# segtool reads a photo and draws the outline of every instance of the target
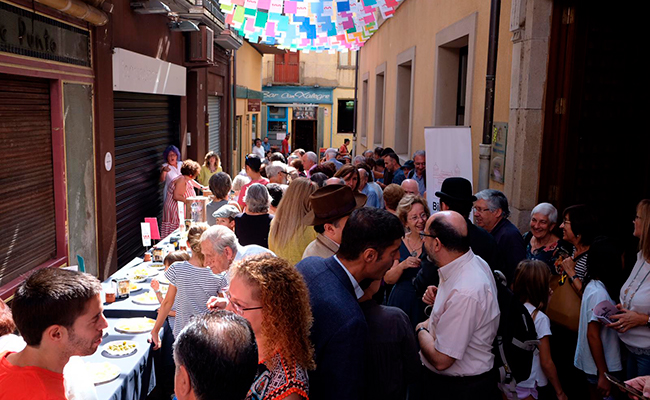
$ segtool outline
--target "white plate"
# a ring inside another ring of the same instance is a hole
[[[99,385],[110,382],[117,378],[121,373],[120,369],[117,365],[107,362],[101,363],[86,363],[86,367],[89,374],[92,378],[94,385]]]
[[[148,278],[149,277],[141,277],[137,279],[133,276],[129,276],[129,280],[132,282],[137,283],[141,283],[145,282]]]
[[[152,291],[148,291],[144,293],[134,296],[131,297],[132,302],[136,304],[147,305],[158,305],[160,304],[154,292]]]
[[[135,354],[137,351],[137,343],[132,341],[126,340],[118,340],[107,343],[103,348],[102,355],[106,357],[113,358],[120,358],[129,356]]]
[[[150,332],[153,328],[155,324],[155,320],[150,318],[142,317],[136,317],[134,318],[125,318],[118,321],[115,327],[115,330],[120,333],[133,334]]]
[[[160,271],[161,271],[165,269],[165,267],[163,263],[152,263],[152,264],[147,267],[151,269],[153,270]]]
[[[168,279],[163,275],[159,278],[158,277],[158,282],[162,285],[170,285],[170,283]]]
[[[131,284],[130,291],[132,293],[137,292],[143,289],[143,286],[138,284],[134,282],[134,283]]]

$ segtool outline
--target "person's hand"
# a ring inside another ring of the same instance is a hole
[[[432,285],[428,286],[422,298],[423,302],[429,305],[433,305],[438,289],[436,286]]]
[[[644,397],[650,397],[650,376],[641,376],[624,382],[627,383],[626,384],[642,392]],[[637,397],[630,394],[627,395],[632,399],[638,399]]]
[[[152,279],[150,285],[152,289],[156,292],[160,291],[160,287],[159,282],[157,279]]]
[[[615,322],[607,325],[607,327],[612,328],[621,333],[623,333],[634,327],[647,325],[648,320],[648,316],[626,309],[620,304],[618,304],[617,307],[619,309],[620,313],[612,315],[609,318]]]
[[[170,170],[170,169],[169,165],[167,165],[163,167],[162,170],[162,171],[167,172],[171,171]]]
[[[610,394],[611,390],[611,382],[606,378],[604,373],[600,373],[598,377],[597,390],[602,397],[604,398],[608,398]]]
[[[569,277],[573,277],[575,274],[575,270],[576,262],[570,257],[565,258],[560,265],[560,268],[565,272],[566,272]]]
[[[399,265],[402,270],[409,268],[416,268],[420,266],[420,264],[421,260],[417,257],[410,256],[403,261],[402,261]]]
[[[160,341],[159,332],[157,329],[156,331],[152,331],[150,334],[150,338],[148,340],[149,343],[153,343],[153,350],[156,350],[160,348]]]
[[[211,296],[208,300],[206,304],[207,308],[210,310],[224,310],[228,303],[227,299],[223,298],[224,297]]]

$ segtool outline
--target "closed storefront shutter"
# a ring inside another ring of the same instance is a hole
[[[56,256],[56,236],[51,118],[50,101],[50,81],[0,74],[0,148],[2,153],[0,160],[0,218],[2,224],[0,231],[0,287],[14,279]]]
[[[220,150],[221,117],[221,97],[215,96],[208,96],[208,104],[209,126],[209,150],[214,152],[221,157]]]
[[[159,183],[160,169],[164,161],[162,155],[168,145],[179,145],[178,120],[178,98],[171,96],[118,92],[114,92],[115,144],[115,165],[117,240],[118,267],[122,267],[137,256],[141,256],[144,250],[141,239],[140,224],[147,217],[158,217],[160,226],[162,211],[162,192],[163,184]]]

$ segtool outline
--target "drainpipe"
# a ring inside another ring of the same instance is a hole
[[[237,152],[237,156],[233,158],[232,163],[233,167],[232,169],[233,173],[233,177],[239,174],[238,163],[241,158],[241,151],[242,147],[241,138],[237,137],[237,130],[238,126],[236,118],[237,114],[236,110],[237,106],[236,90],[237,74],[236,70],[237,68],[237,50],[233,50],[233,76],[231,96],[232,102],[232,123],[233,127],[232,132],[233,142],[238,139],[237,143],[238,147]]]
[[[493,123],[494,115],[495,84],[496,76],[498,48],[499,28],[501,0],[491,0],[489,37],[488,58],[486,77],[486,84],[484,118],[483,133],[482,142],[479,146],[479,181],[478,189],[483,190],[489,188],[489,180],[491,153]]]
[[[352,152],[351,156],[352,158],[356,155],[357,127],[357,113],[358,91],[359,64],[360,57],[360,53],[361,49],[356,52],[355,79],[354,92],[354,101],[353,124],[353,131],[352,148]]]

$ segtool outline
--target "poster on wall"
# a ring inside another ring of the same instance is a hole
[[[508,123],[500,122],[495,122],[493,125],[493,131],[492,146],[491,159],[490,176],[493,181],[500,183],[504,183],[504,176],[506,152],[507,141]]]
[[[427,187],[427,200],[432,213],[440,211],[439,197],[435,196],[435,192],[439,191],[444,180],[449,177],[463,177],[473,183],[471,136],[471,128],[462,126],[452,126],[450,127],[431,127],[425,128],[426,169]]]

